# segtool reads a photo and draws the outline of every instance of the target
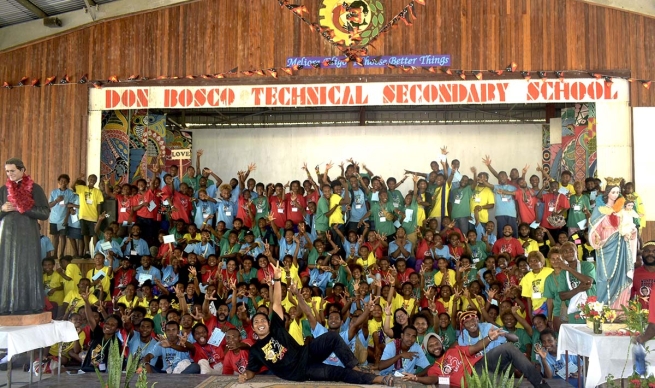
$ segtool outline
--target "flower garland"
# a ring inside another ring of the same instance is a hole
[[[14,205],[18,212],[22,214],[32,209],[35,203],[32,193],[34,182],[30,176],[25,174],[21,181],[16,182],[9,180],[6,183],[8,191],[8,201]]]

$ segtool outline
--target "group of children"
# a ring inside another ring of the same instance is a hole
[[[115,194],[106,182],[104,196],[116,198],[118,220],[107,223],[103,212],[94,226],[95,237],[94,268],[82,275],[70,256],[43,259],[44,284],[56,318],[72,320],[80,334],[80,342],[64,345],[61,360],[51,352],[51,359],[65,366],[79,364],[82,370],[107,369],[108,341],[127,342],[130,353],[138,353],[150,372],[244,374],[249,363],[248,349],[258,342],[251,318],[258,312],[270,314],[276,264],[281,268],[281,302],[286,330],[300,346],[328,331],[338,332],[361,365],[384,375],[393,374],[418,381],[433,375],[455,373],[454,368],[435,368],[435,357],[444,357],[453,346],[473,346],[493,334],[494,341],[482,348],[485,352],[508,341],[530,361],[540,366],[544,377],[573,378],[562,374],[567,361],[556,357],[557,331],[569,299],[560,298],[562,292],[594,293],[594,251],[586,241],[587,224],[594,205],[603,198],[596,179],[570,184],[571,173],[562,173],[562,183],[552,180],[541,168],[546,184],[533,175],[530,189],[518,170],[495,172],[488,157],[483,161],[500,184],[489,184],[487,172],[475,173],[471,179],[459,172],[459,161],[447,162],[445,147],[439,162],[432,162],[430,174],[407,171],[403,180],[383,179],[352,160],[337,178],[329,179],[330,164],[314,178],[305,164],[307,181],[263,186],[247,176],[257,168],[253,164],[226,185],[210,170],[191,167],[180,180],[176,171],[163,172],[151,182],[139,181],[137,187],[125,184]],[[624,185],[624,195],[630,195],[639,215],[644,209],[631,184]],[[404,197],[397,188],[410,178],[414,187]],[[158,215],[147,219],[138,215],[144,205]],[[79,206],[55,196],[53,206]],[[437,335],[442,352],[429,352]],[[328,357],[324,363],[339,365],[339,357]],[[488,212],[495,209],[495,223]],[[67,190],[61,178],[59,190]],[[568,321],[579,319],[571,312]],[[562,224],[553,215],[565,218]]]

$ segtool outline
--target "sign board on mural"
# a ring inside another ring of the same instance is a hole
[[[536,81],[514,80],[394,82],[388,83],[379,82],[363,83],[275,85],[243,85],[168,87],[164,86],[142,87],[121,87],[90,90],[90,110],[104,110],[150,108],[237,108],[291,106],[297,107],[318,106],[362,106],[480,104],[565,102],[629,101],[629,89],[627,80],[615,79],[613,83],[592,79],[571,79],[563,81]]]
[[[191,159],[191,150],[189,149],[173,149],[175,150],[171,150],[171,159],[174,160],[186,160]]]
[[[401,66],[427,67],[434,66],[446,67],[451,66],[451,55],[401,55],[399,56],[380,56],[376,57],[368,56],[363,57],[362,67],[369,68],[384,68],[388,65]],[[320,64],[322,68],[346,68],[349,64],[343,60],[345,57],[330,56],[328,57],[288,57],[286,63],[287,67],[298,65],[308,68],[316,64]]]

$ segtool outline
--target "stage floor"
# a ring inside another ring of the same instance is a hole
[[[333,382],[311,382],[295,383],[279,379],[273,376],[258,376],[244,384],[238,384],[238,376],[177,375],[152,374],[149,377],[149,385],[157,381],[156,388],[173,388],[184,387],[193,388],[281,388],[294,386],[299,387],[319,387],[323,388],[352,387],[358,386]],[[45,376],[39,384],[38,377],[31,387],[48,388],[93,387],[99,387],[100,385],[95,374],[89,373],[82,375]],[[31,385],[23,383],[29,380],[29,374],[22,372],[15,372],[12,378],[15,382],[14,387],[28,387]],[[548,380],[549,385],[553,388],[571,388],[563,380]],[[411,388],[426,387],[424,385],[399,381],[394,385],[398,387]],[[6,373],[0,373],[0,385],[6,382]],[[527,381],[523,381],[520,387],[532,387]],[[368,387],[382,387],[381,385],[365,386]],[[137,379],[133,379],[131,387]]]

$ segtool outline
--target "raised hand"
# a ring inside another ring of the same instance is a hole
[[[441,152],[443,155],[447,155],[449,153],[447,149],[447,146],[442,147],[440,148]]]
[[[330,162],[326,164],[326,171],[327,171],[333,167],[334,165],[331,160]]]
[[[487,166],[489,166],[491,163],[492,162],[489,156],[490,155],[485,155],[485,156],[482,160],[483,163]]]
[[[211,290],[205,297],[205,300],[211,301],[215,301],[218,299],[215,297],[214,296],[216,292],[215,290]]]
[[[204,151],[203,149],[199,149],[199,151],[198,149],[196,153],[197,157],[198,157],[203,155]]]
[[[250,165],[249,163],[247,170],[248,168],[248,172],[250,172],[255,171],[257,167],[255,163],[251,163]]]
[[[415,183],[419,181],[420,179],[420,177],[418,175],[414,174],[412,176],[413,183],[414,181]]]
[[[159,345],[164,348],[170,348],[171,346],[170,342],[166,337],[165,335],[158,335],[159,339]]]
[[[529,165],[527,163],[523,169],[522,168],[522,173],[525,175],[529,169]]]
[[[306,162],[304,162],[302,167],[301,168],[301,169],[306,171],[309,172],[308,167]]]
[[[276,218],[275,217],[275,216],[273,212],[270,212],[268,216],[267,215],[267,220],[272,223]]]

